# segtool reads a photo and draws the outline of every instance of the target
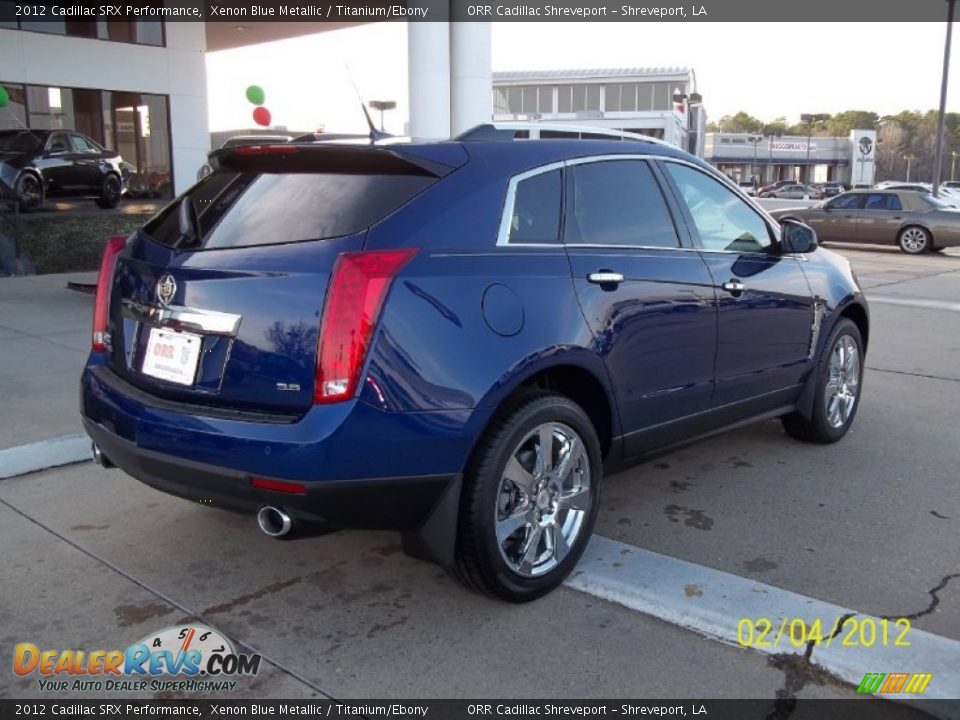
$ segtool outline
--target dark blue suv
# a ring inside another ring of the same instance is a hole
[[[560,583],[575,565],[594,527],[603,472],[749,421],[780,417],[791,436],[823,444],[843,437],[857,412],[868,333],[868,307],[846,260],[820,248],[810,227],[791,221],[780,226],[721,174],[693,156],[640,136],[516,140],[521,131],[483,126],[452,142],[383,145],[295,144],[242,147],[215,153],[215,170],[128,238],[111,238],[102,261],[91,352],[82,380],[82,415],[99,463],[118,467],[155,488],[206,504],[256,513],[262,531],[281,537],[300,524],[399,530],[407,553],[442,564],[469,587],[516,602],[539,597]]]

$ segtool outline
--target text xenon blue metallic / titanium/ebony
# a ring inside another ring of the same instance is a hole
[[[159,489],[214,506],[257,512],[262,530],[281,536],[301,522],[398,530],[408,553],[440,563],[474,589],[512,600],[532,600],[558,585],[579,559],[596,519],[602,472],[747,421],[779,417],[795,438],[824,443],[842,438],[857,412],[869,328],[866,303],[846,260],[818,246],[812,229],[793,220],[779,225],[717,171],[682,151],[639,137],[513,140],[532,133],[484,125],[453,142],[363,145],[315,143],[257,146],[215,152],[215,170],[128,238],[111,238],[104,255],[94,321],[94,342],[80,390],[84,422],[102,460]]]

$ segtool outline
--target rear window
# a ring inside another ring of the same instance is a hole
[[[192,200],[198,212],[202,241],[188,249],[211,249],[265,245],[332,238],[353,234],[368,228],[435,182],[435,177],[422,175],[323,173],[283,173],[219,171],[205,177],[184,195]],[[144,232],[161,244],[174,245],[180,240],[178,209],[180,201],[174,201],[144,227]]]

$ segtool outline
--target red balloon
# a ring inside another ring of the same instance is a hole
[[[261,126],[269,126],[271,123],[271,112],[266,108],[262,106],[254,108],[252,115],[255,123]]]

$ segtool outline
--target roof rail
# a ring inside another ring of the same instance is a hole
[[[598,136],[623,141],[643,142],[673,147],[670,143],[645,135],[607,128],[556,123],[526,122],[492,122],[475,126],[453,139],[462,142],[478,141],[514,140],[518,131],[528,132],[528,137],[518,139],[537,139],[544,130],[554,133],[561,133],[572,138],[583,139],[584,134],[590,139],[594,139]]]

